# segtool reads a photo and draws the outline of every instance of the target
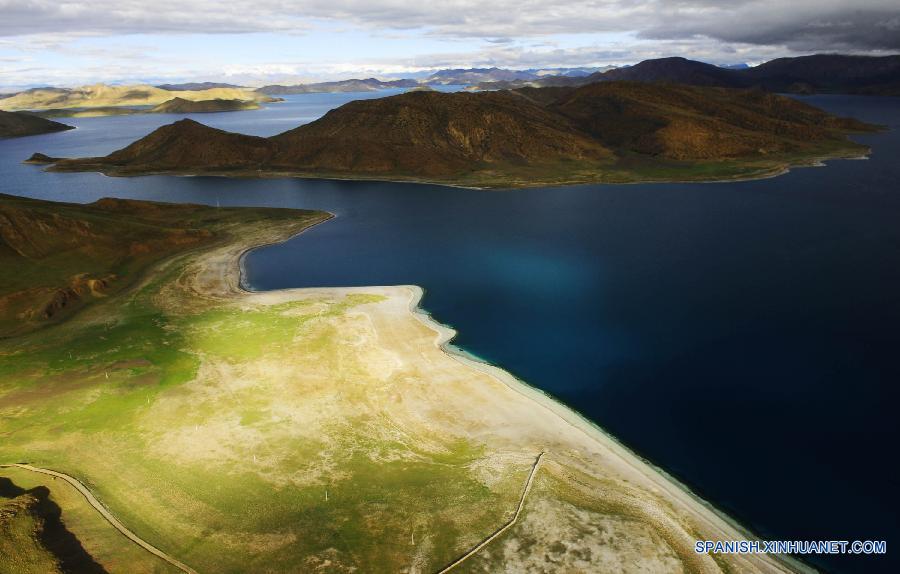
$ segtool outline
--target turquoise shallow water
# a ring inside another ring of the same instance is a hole
[[[257,250],[247,257],[248,281],[256,288],[415,283],[427,289],[423,305],[438,319],[459,329],[458,346],[505,368],[570,405],[769,539],[887,539],[888,557],[823,558],[813,563],[838,572],[899,571],[891,543],[898,539],[898,473],[893,457],[900,435],[896,414],[900,401],[900,161],[900,99],[829,96],[809,99],[833,111],[892,126],[894,131],[860,138],[875,148],[870,160],[829,162],[828,167],[797,170],[775,179],[736,183],[597,186],[490,192],[411,184],[175,177],[110,178],[95,174],[50,174],[18,162],[35,151],[56,155],[94,155],[117,149],[176,116],[70,119],[77,131],[0,142],[0,192],[80,202],[111,196],[230,205],[265,205],[327,209],[338,217],[286,243]],[[199,115],[194,119],[227,129],[267,136],[293,127],[361,94],[297,96],[259,112]]]

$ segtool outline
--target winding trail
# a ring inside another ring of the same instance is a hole
[[[515,513],[512,518],[473,548],[439,571],[437,574],[444,574],[460,564],[486,546],[491,542],[500,536],[517,522],[523,508],[526,497],[531,487],[537,471],[545,452],[541,452],[536,458],[529,475],[522,493],[517,507]]]
[[[14,467],[59,478],[67,482],[82,494],[90,505],[96,510],[117,530],[130,540],[144,549],[182,571],[188,574],[198,574],[195,570],[142,539],[126,527],[111,514],[77,478],[55,471],[20,463],[0,464],[0,468],[7,468]]]

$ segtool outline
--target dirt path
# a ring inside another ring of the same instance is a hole
[[[78,490],[92,507],[96,510],[115,528],[126,537],[152,554],[169,563],[180,570],[188,574],[198,574],[195,570],[181,562],[137,536],[114,517],[93,495],[80,481],[73,477],[56,471],[32,466],[27,464],[13,463],[15,464],[0,464],[0,468],[7,468],[14,467],[59,478],[64,480]]]
[[[472,556],[491,542],[503,534],[504,532],[515,524],[519,517],[523,508],[526,497],[532,485],[535,476],[541,461],[545,453],[541,452],[537,457],[533,465],[527,480],[514,515],[511,519],[473,548],[444,568],[440,570],[437,574],[444,574],[460,564]]]

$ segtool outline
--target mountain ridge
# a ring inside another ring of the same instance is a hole
[[[810,93],[845,93],[871,95],[900,95],[900,55],[886,56],[863,56],[827,54],[775,59],[753,67],[722,67],[680,57],[649,59],[634,65],[595,73],[584,77],[550,76],[531,80],[478,83],[477,87],[484,90],[513,89],[524,87],[577,86],[598,82],[625,81],[652,83],[671,83],[712,87],[753,88],[773,92],[805,94]]]

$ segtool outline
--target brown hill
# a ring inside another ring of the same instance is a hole
[[[331,111],[319,120],[271,138],[277,150],[268,164],[275,169],[427,177],[452,177],[460,173],[480,169],[511,169],[515,166],[564,162],[570,160],[609,161],[612,154],[558,115],[513,93],[461,93],[415,92],[382,99],[354,101]]]
[[[0,111],[0,137],[18,137],[48,133],[68,130],[74,128],[70,126],[26,113]]]
[[[197,170],[235,170],[258,169],[271,157],[274,147],[272,142],[264,138],[228,132],[209,127],[189,119],[184,119],[157,129],[149,135],[105,157],[78,161],[94,162],[98,166],[113,165],[127,167],[130,172]]]
[[[258,208],[219,208],[196,205],[182,205],[118,199],[103,199],[88,205],[49,202],[0,194],[0,337],[19,334],[69,316],[73,311],[120,291],[133,282],[147,266],[163,258],[214,241],[236,223],[262,218],[267,220],[294,219],[311,215],[308,211]]]
[[[743,177],[780,170],[788,165],[809,162],[822,157],[860,156],[867,149],[844,138],[848,132],[873,129],[861,123],[835,118],[821,110],[785,97],[746,90],[619,82],[610,82],[574,88],[527,88],[515,91],[468,93],[413,92],[374,100],[355,101],[331,111],[316,121],[270,138],[232,134],[187,120],[171,124],[106,157],[59,161],[55,170],[97,170],[120,175],[160,172],[187,173],[229,172],[244,175],[283,173],[332,177],[412,179],[480,186],[513,186],[596,181],[681,180]]]
[[[548,103],[548,107],[564,116],[610,148],[651,156],[679,160],[717,160],[763,156],[782,153],[801,153],[817,142],[834,142],[839,131],[865,131],[867,126],[854,120],[836,118],[816,108],[793,99],[757,91],[740,91],[718,88],[699,89],[686,86],[668,85],[650,89],[638,83],[611,82],[589,85],[578,89],[558,90],[558,96]],[[523,94],[534,93],[536,89],[524,89]]]

